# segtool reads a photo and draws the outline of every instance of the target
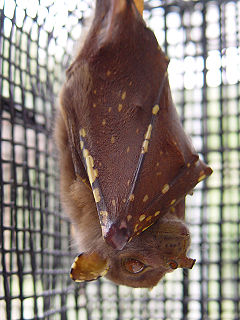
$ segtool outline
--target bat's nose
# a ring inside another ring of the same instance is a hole
[[[127,226],[120,226],[120,227],[114,224],[108,229],[108,230],[104,236],[105,241],[111,246],[115,249],[120,250],[122,250],[126,244],[129,238],[129,236]]]

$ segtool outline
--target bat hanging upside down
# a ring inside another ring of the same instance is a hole
[[[75,241],[80,254],[72,265],[71,278],[76,281],[89,281],[104,276],[116,283],[134,287],[154,287],[166,273],[178,268],[192,268],[195,261],[186,256],[190,243],[190,233],[184,222],[185,204],[185,197],[194,188],[196,184],[211,174],[212,170],[201,161],[184,131],[172,101],[167,72],[169,61],[159,46],[153,32],[147,28],[142,16],[143,0],[97,0],[94,20],[84,44],[66,73],[66,80],[60,95],[60,106],[56,122],[56,140],[59,152],[62,203],[73,225]]]

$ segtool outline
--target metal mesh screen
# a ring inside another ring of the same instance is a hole
[[[92,12],[92,0],[36,0],[26,1],[0,0],[0,114],[1,120],[0,169],[0,227],[0,319],[73,319],[150,320],[157,319],[182,320],[211,319],[236,320],[240,318],[240,260],[240,214],[239,210],[240,194],[239,188],[240,182],[239,116],[240,108],[240,1],[165,1],[157,0],[145,1],[144,17],[157,36],[159,42],[171,60],[169,67],[170,82],[177,107],[186,130],[191,136],[197,150],[215,172],[206,182],[199,184],[192,197],[188,197],[186,214],[192,235],[191,256],[198,261],[191,271],[178,270],[168,275],[152,291],[116,286],[104,279],[86,284],[74,284],[69,278],[68,273],[73,257],[71,249],[70,226],[59,204],[59,180],[52,134],[54,109],[57,104],[57,95],[64,78],[64,71],[70,60],[75,41],[81,34],[83,25]]]

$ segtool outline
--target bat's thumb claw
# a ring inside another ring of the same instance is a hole
[[[114,224],[108,229],[108,230],[106,234],[104,234],[104,238],[107,243],[115,249],[120,250],[122,250],[126,244],[129,238],[127,226],[121,226],[119,227]]]

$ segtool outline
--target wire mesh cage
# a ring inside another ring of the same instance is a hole
[[[74,284],[68,276],[74,254],[72,250],[69,221],[61,210],[59,198],[59,176],[52,134],[54,112],[57,105],[57,96],[64,77],[65,70],[70,63],[75,44],[93,10],[93,0],[32,0],[0,1],[0,89],[1,107],[0,182],[1,227],[0,256],[0,319],[115,319],[150,320],[157,319],[182,320],[211,319],[236,320],[240,318],[240,208],[240,176],[239,121],[240,103],[240,1],[203,1],[153,0],[145,1],[144,17],[149,27],[153,29],[160,44],[170,59],[169,77],[175,103],[184,126],[201,156],[214,170],[212,177],[198,185],[192,197],[188,197],[186,217],[192,235],[191,256],[198,260],[192,271],[178,270],[168,275],[151,291],[144,289],[132,289],[122,286],[116,286],[105,279],[83,284]]]

